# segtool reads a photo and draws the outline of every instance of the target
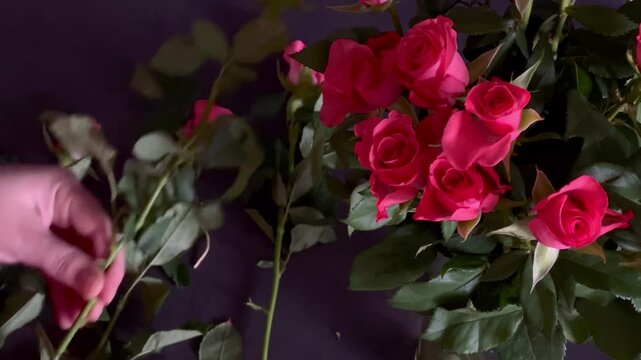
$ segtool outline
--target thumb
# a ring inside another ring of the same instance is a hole
[[[96,260],[78,248],[64,241],[51,232],[47,231],[39,236],[41,244],[41,251],[32,251],[31,259],[26,259],[26,264],[37,268],[47,275],[77,292],[80,296],[86,300],[94,298],[101,293],[104,283],[104,276],[103,272],[99,267]]]

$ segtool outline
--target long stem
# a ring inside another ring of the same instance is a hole
[[[393,23],[396,30],[401,36],[404,35],[404,32],[402,24],[395,4],[393,3],[389,6],[388,10],[392,18]]]
[[[555,31],[555,32],[550,42],[552,51],[553,57],[556,61],[559,46],[561,39],[563,35],[563,29],[568,16],[566,12],[565,13],[565,8],[568,7],[573,0],[560,0],[559,17]]]
[[[272,287],[270,301],[267,311],[266,323],[262,348],[262,360],[268,360],[268,357],[272,327],[279,290],[281,275],[281,264],[282,246],[284,235],[284,230],[287,219],[289,206],[285,210],[281,209],[279,213],[279,222],[274,247],[274,254],[272,283]]]
[[[84,325],[89,314],[96,304],[98,299],[94,299],[89,300],[59,345],[54,356],[54,360],[59,360],[65,352],[78,331]],[[105,270],[109,268],[124,245],[122,241],[113,247],[109,256],[105,262],[104,267]]]

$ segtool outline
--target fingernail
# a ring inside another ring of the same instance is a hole
[[[80,290],[80,295],[87,300],[94,298],[100,293],[104,284],[104,277],[101,271],[94,267],[90,267],[82,270],[77,274],[75,279],[78,286]]]

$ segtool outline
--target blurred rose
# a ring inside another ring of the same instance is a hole
[[[294,85],[298,85],[300,82],[301,75],[308,74],[311,78],[311,83],[314,85],[320,84],[323,80],[324,76],[320,73],[306,67],[302,64],[291,57],[291,55],[301,51],[307,46],[300,40],[293,40],[284,50],[283,58],[289,66],[289,71],[287,77],[290,82]]]
[[[187,121],[187,122],[183,128],[184,135],[189,138],[192,137],[199,124],[201,123],[207,104],[207,100],[202,99],[196,101],[193,108],[193,118]],[[218,118],[222,116],[231,116],[234,114],[228,109],[223,107],[217,106],[213,106],[210,111],[207,118],[208,122],[212,122]]]

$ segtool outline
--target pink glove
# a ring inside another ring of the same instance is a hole
[[[12,166],[0,168],[0,263],[12,264],[21,263],[41,270],[47,278],[51,300],[55,309],[56,320],[61,328],[68,329],[75,320],[87,300],[97,297],[99,301],[87,319],[92,322],[98,319],[105,305],[111,302],[124,275],[125,259],[122,251],[105,274],[101,269],[99,260],[108,257],[111,243],[111,220],[94,197],[66,170],[49,166]]]

